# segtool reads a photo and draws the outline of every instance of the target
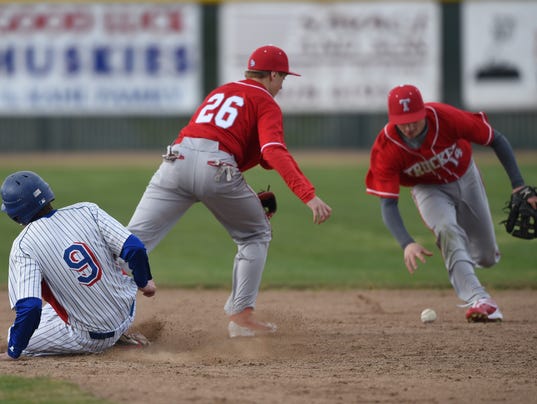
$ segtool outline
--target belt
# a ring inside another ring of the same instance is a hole
[[[115,332],[114,331],[102,333],[95,332],[89,331],[89,335],[91,339],[101,340],[104,339],[110,338],[115,336]]]
[[[223,145],[222,142],[216,139],[209,138],[205,137],[198,137],[184,136],[179,143],[175,143],[171,145],[172,147],[176,145],[181,144],[183,140],[187,138],[192,139],[208,140],[214,142],[218,143],[218,148],[219,150],[224,152],[233,156],[234,154]]]
[[[105,332],[102,333],[98,332],[88,331],[90,338],[93,339],[97,340],[101,340],[109,338],[114,337],[116,332],[115,331]],[[130,309],[130,316],[132,317],[134,313],[135,305],[135,301],[133,301],[133,302]]]

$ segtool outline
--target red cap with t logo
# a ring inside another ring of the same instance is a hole
[[[251,55],[248,60],[247,70],[262,71],[271,71],[280,72],[297,76],[301,75],[290,71],[289,70],[289,64],[287,54],[281,49],[272,45],[266,45],[255,50]]]
[[[388,110],[389,122],[393,124],[405,124],[418,121],[425,118],[426,113],[425,108],[420,91],[415,86],[406,84],[395,87],[388,93]]]

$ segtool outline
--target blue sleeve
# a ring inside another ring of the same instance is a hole
[[[9,356],[16,359],[20,356],[22,351],[26,348],[32,335],[39,325],[41,316],[42,304],[42,300],[34,297],[18,300],[15,306],[16,312],[16,317],[14,323],[10,329],[10,332],[7,352]]]
[[[148,257],[145,247],[141,240],[133,234],[131,234],[124,243],[120,256],[128,265],[132,272],[135,283],[140,288],[146,287],[148,280],[152,279]]]
[[[414,242],[414,240],[407,231],[405,227],[398,208],[398,200],[393,198],[381,198],[381,212],[383,220],[386,226],[391,233],[403,249],[410,243]]]

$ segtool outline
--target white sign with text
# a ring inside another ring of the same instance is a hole
[[[225,3],[220,6],[219,77],[221,83],[242,79],[249,54],[260,45],[273,44],[285,50],[289,57],[291,70],[300,73],[302,77],[288,77],[276,99],[286,112],[359,112],[386,111],[386,95],[393,86],[406,83],[417,85],[421,89],[425,100],[438,100],[440,96],[440,5],[436,2],[384,3],[365,2],[319,3],[240,3]]]

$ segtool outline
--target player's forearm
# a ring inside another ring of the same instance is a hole
[[[130,269],[131,267],[133,277],[136,284],[139,288],[144,288],[152,278],[147,254],[146,254],[145,250],[139,249],[134,252],[131,256],[128,262]]]
[[[131,235],[124,243],[120,257],[127,262],[128,265],[132,272],[133,277],[136,284],[139,288],[144,288],[152,278],[148,257],[144,246],[140,239],[134,235]]]
[[[494,130],[494,139],[490,146],[491,146],[505,170],[510,180],[513,189],[524,185],[524,181],[515,158],[514,153],[510,144],[506,137],[496,130]]]
[[[263,152],[263,158],[265,162],[270,167],[277,171],[294,194],[305,203],[307,203],[315,197],[315,188],[302,172],[293,158],[288,151],[281,147],[267,147]]]
[[[37,298],[25,298],[18,301],[15,306],[16,312],[16,318],[10,330],[7,353],[11,358],[15,359],[19,357],[24,349],[28,346],[29,341],[35,330],[38,326],[40,321],[42,301]]]
[[[384,223],[388,229],[403,249],[409,244],[414,242],[414,240],[405,228],[403,221],[398,208],[398,200],[391,198],[381,198],[381,212]]]

